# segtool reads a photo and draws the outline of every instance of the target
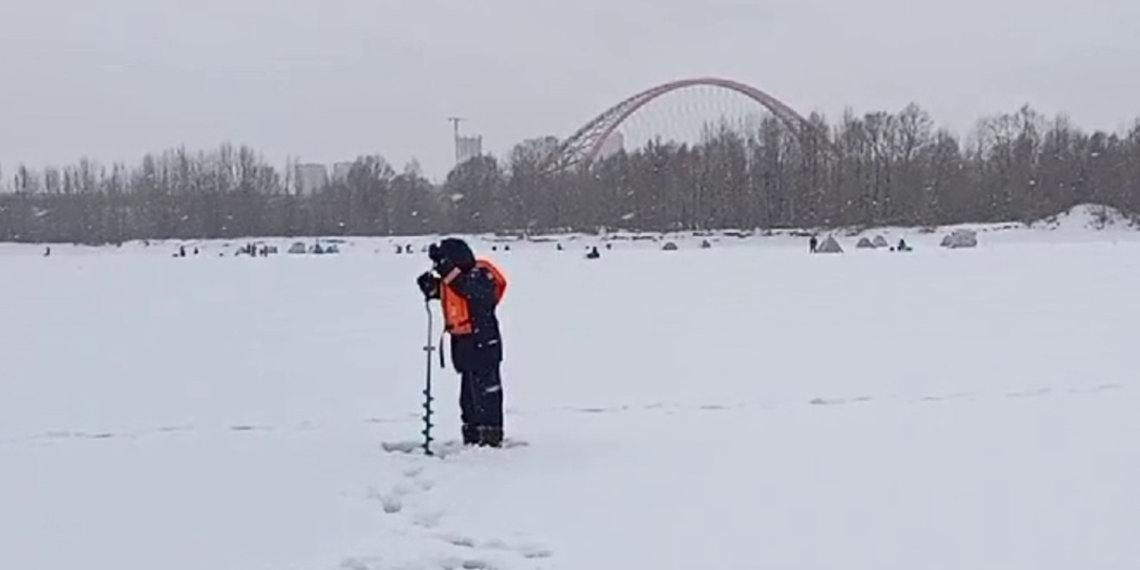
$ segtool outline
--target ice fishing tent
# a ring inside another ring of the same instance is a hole
[[[663,247],[664,252],[665,251],[676,251],[678,250],[678,246],[673,242],[667,242]]]
[[[816,253],[843,253],[843,249],[838,242],[833,236],[829,236],[819,244],[816,249]]]
[[[856,247],[860,249],[873,249],[876,247],[871,240],[866,237],[862,237],[857,243]]]
[[[958,229],[945,236],[941,243],[943,247],[954,249],[961,248],[973,248],[977,246],[977,234],[974,230]]]
[[[287,250],[289,254],[304,254],[307,250],[306,245],[302,242],[296,242],[291,245],[291,247]]]
[[[703,249],[709,249],[712,247],[711,243],[707,240],[703,240],[700,247]]]
[[[883,235],[880,234],[875,236],[872,243],[877,248],[881,248],[890,247],[887,241]]]

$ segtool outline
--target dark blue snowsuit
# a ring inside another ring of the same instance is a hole
[[[502,409],[503,397],[500,370],[503,352],[499,323],[495,312],[498,299],[495,281],[489,270],[481,267],[473,267],[461,273],[449,283],[450,287],[467,300],[471,326],[471,334],[451,334],[451,358],[454,366],[461,376],[460,405],[465,440],[487,438],[477,434],[482,429],[491,428],[498,431],[498,440],[502,438],[503,414]]]

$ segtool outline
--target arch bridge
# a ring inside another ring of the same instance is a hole
[[[713,77],[702,77],[673,81],[653,87],[630,97],[611,107],[590,121],[561,143],[547,159],[544,170],[548,172],[558,172],[574,167],[588,166],[599,156],[606,141],[628,118],[655,99],[676,91],[698,86],[709,86],[736,92],[754,101],[777,118],[803,141],[815,130],[808,120],[780,100],[759,89],[737,81]]]

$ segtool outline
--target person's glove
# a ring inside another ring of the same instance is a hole
[[[440,279],[431,272],[425,272],[417,278],[416,283],[423,294],[426,300],[437,299],[440,295]]]

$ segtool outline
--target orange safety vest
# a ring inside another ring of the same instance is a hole
[[[470,317],[470,312],[467,300],[448,284],[441,284],[441,300],[445,321],[446,331],[452,335],[466,335],[473,333],[473,327]],[[482,259],[476,261],[475,267],[490,270],[496,285],[496,303],[501,302],[507,287],[507,281],[504,274],[498,267],[488,260]]]

